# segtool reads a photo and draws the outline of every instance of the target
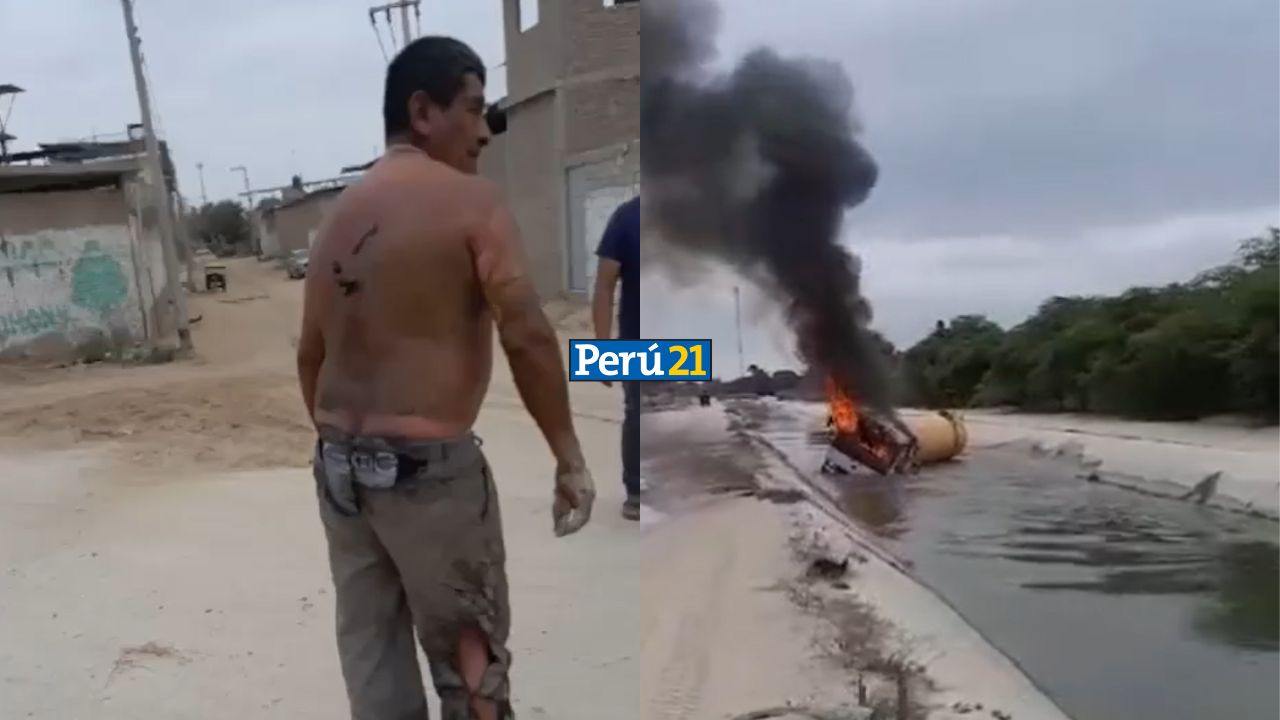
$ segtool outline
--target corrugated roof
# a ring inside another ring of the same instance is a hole
[[[319,189],[308,193],[299,197],[283,202],[270,208],[269,211],[273,212],[302,204],[322,196],[339,193],[347,188],[344,186],[338,186]]]

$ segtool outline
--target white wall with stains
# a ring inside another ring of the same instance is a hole
[[[150,291],[148,279],[138,277],[134,267],[147,267],[150,263],[137,256],[142,249],[134,245],[131,227],[127,223],[94,225],[12,234],[0,229],[0,356],[26,355],[24,349],[42,340],[46,346],[73,347],[106,339],[118,342],[146,336],[142,297]]]

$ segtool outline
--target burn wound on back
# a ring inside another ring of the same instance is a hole
[[[373,238],[378,232],[378,225],[375,223],[356,243],[352,251],[352,255],[358,255],[364,247],[367,241]]]
[[[359,279],[347,276],[343,265],[338,261],[334,261],[332,266],[335,282],[342,291],[344,296],[350,297],[360,291],[362,285]],[[360,237],[353,246],[351,252],[352,257],[359,255],[369,241],[377,235],[379,229],[376,223]]]
[[[360,281],[353,279],[344,277],[344,268],[340,262],[334,261],[332,267],[335,280],[338,286],[343,292],[343,296],[350,296],[357,292],[360,288]]]

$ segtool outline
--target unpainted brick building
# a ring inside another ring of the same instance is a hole
[[[594,277],[594,250],[612,209],[639,192],[640,18],[638,2],[611,0],[503,0],[508,94],[503,103],[509,115],[508,132],[497,137],[483,158],[481,171],[503,187],[520,228],[527,256],[540,293],[546,298],[588,292]]]

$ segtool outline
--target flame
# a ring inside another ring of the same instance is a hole
[[[859,426],[859,418],[856,405],[850,397],[839,386],[833,378],[828,378],[826,384],[826,390],[831,417],[835,427],[838,432],[849,434],[857,434]]]
[[[870,415],[863,417],[853,399],[839,385],[833,378],[827,378],[826,388],[831,419],[835,432],[834,443],[854,459],[883,474],[889,471],[898,460],[901,449],[893,435],[878,419]]]

